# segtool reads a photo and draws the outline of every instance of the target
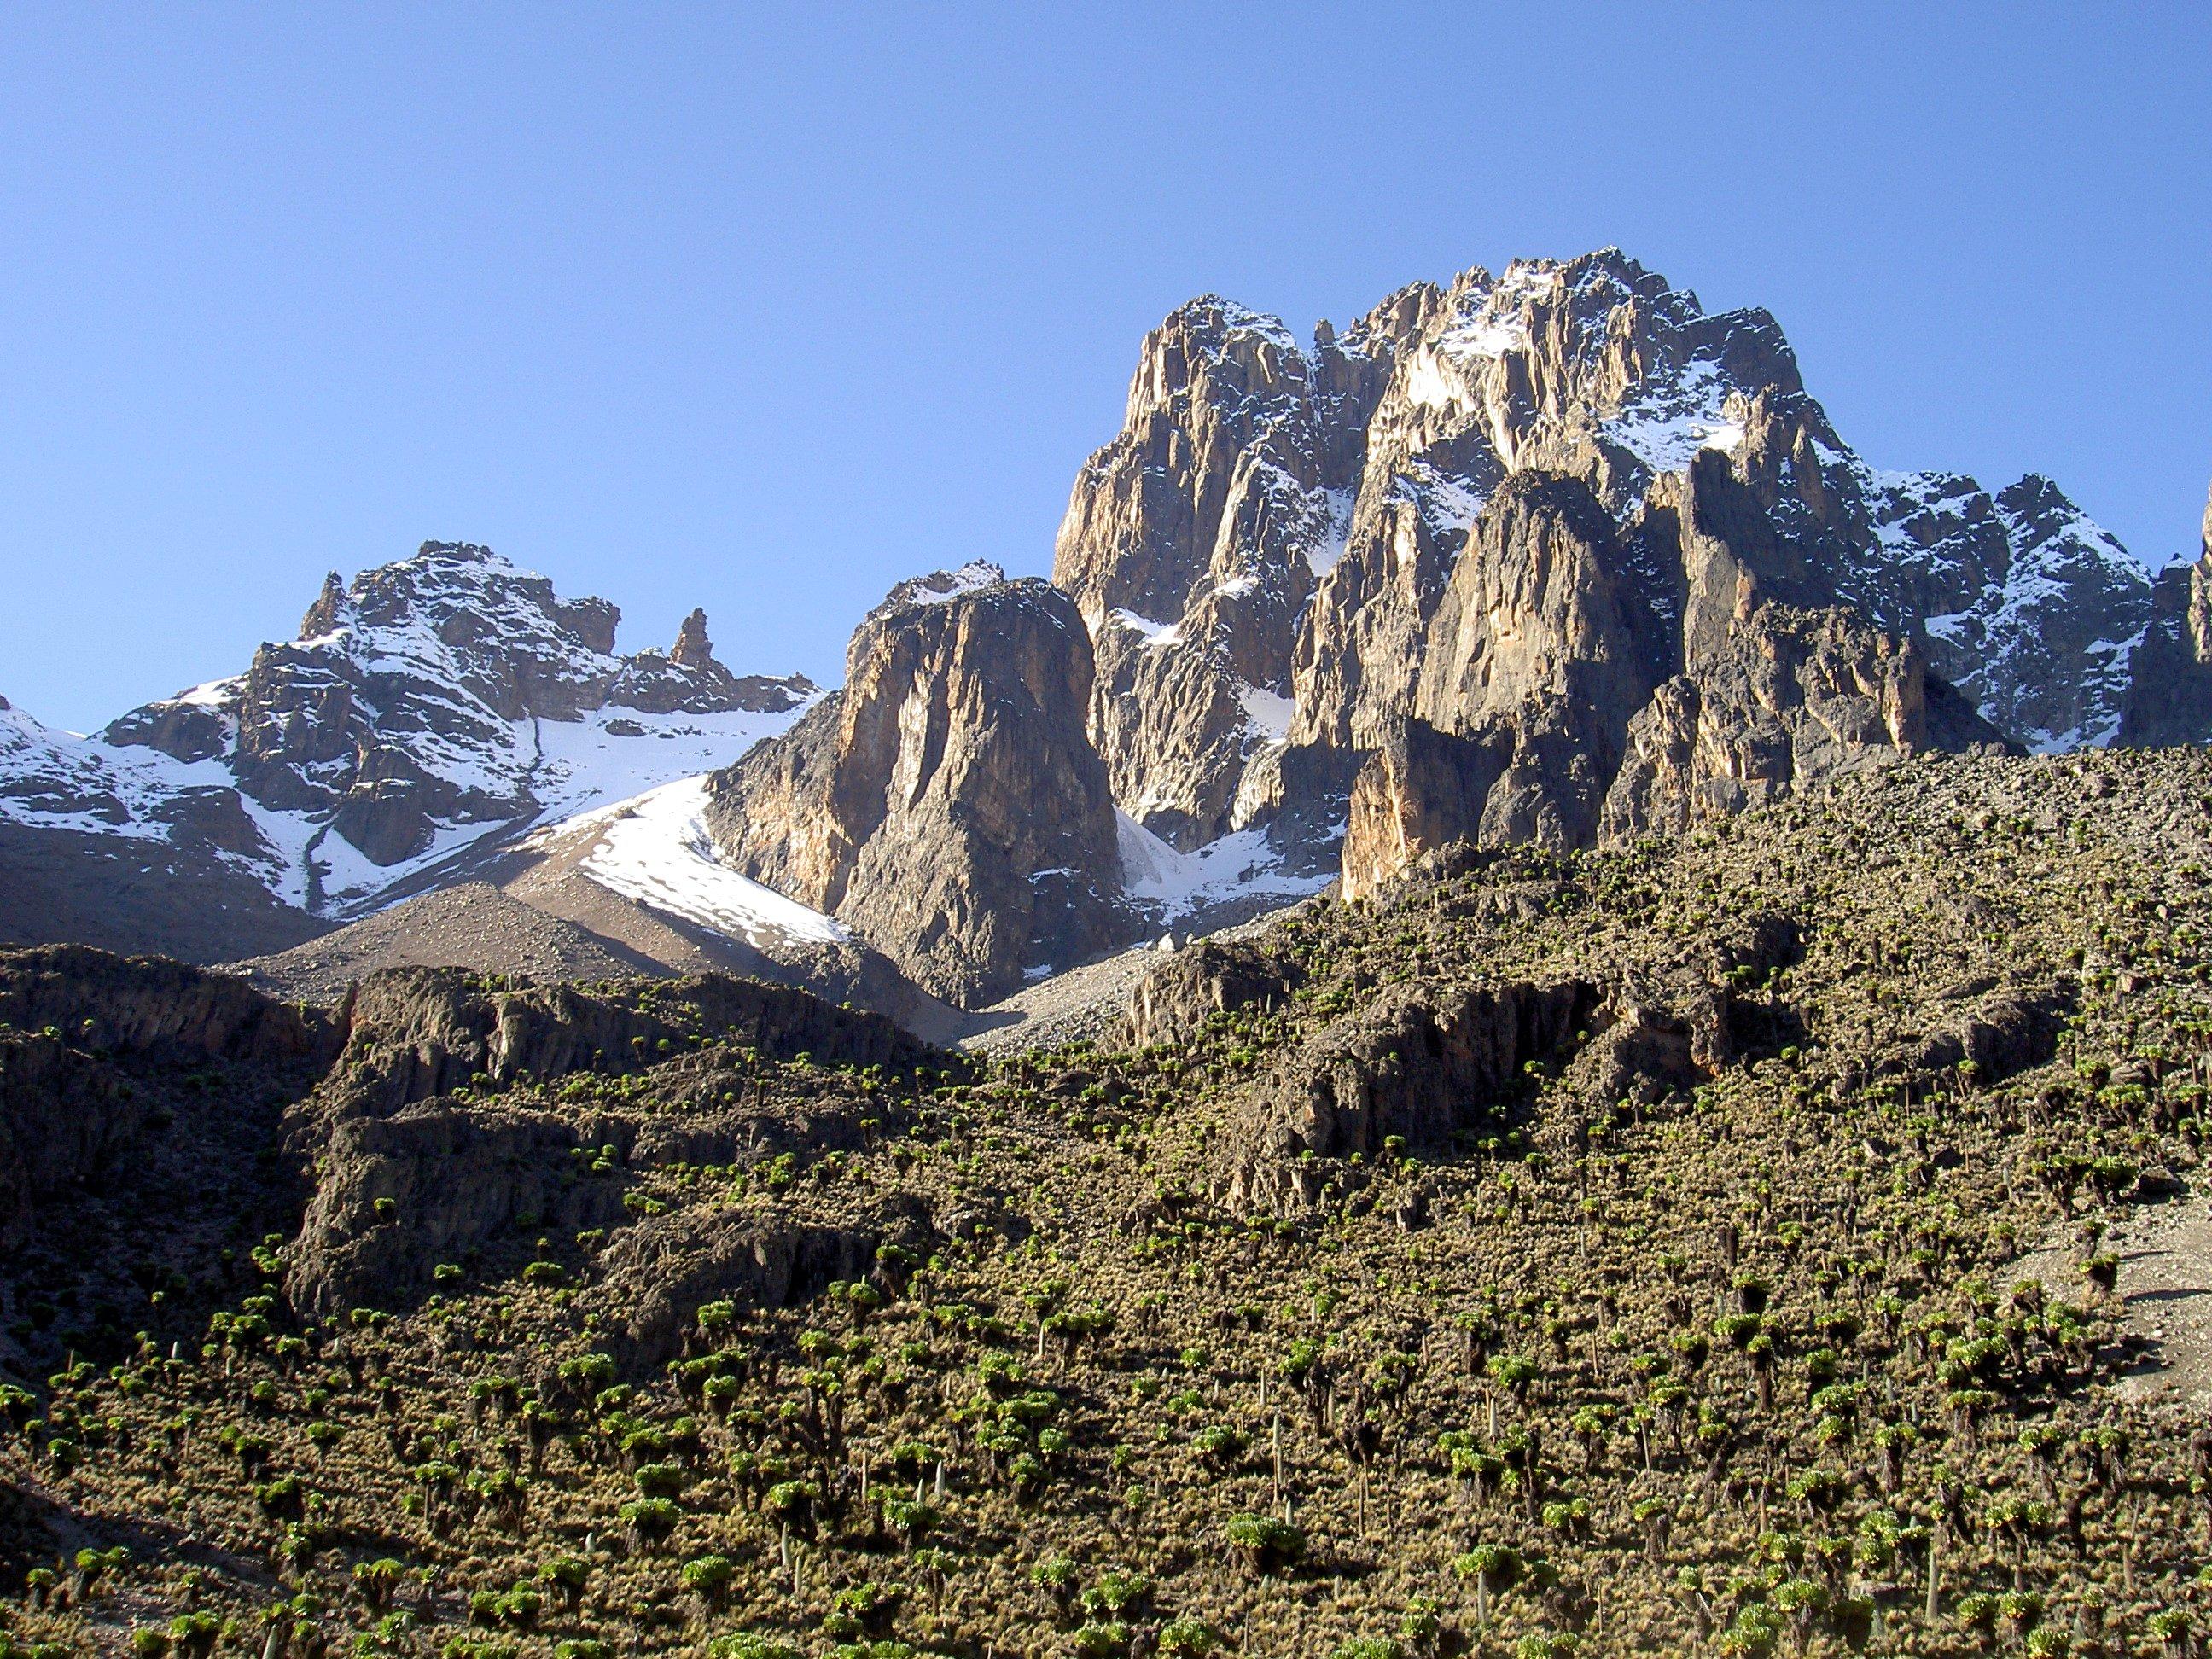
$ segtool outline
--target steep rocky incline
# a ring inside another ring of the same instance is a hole
[[[1091,644],[1074,604],[1041,580],[1006,580],[998,567],[980,563],[900,585],[861,624],[848,647],[847,685],[813,710],[786,737],[764,744],[710,781],[707,820],[725,862],[755,880],[848,925],[933,994],[970,1007],[1016,988],[1025,972],[1068,965],[1122,935],[1116,830],[1106,767],[1084,733],[1094,672]]]

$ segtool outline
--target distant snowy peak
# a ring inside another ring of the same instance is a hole
[[[1869,474],[1876,538],[1867,562],[1924,628],[1934,666],[1972,698],[1985,717],[2033,750],[2047,753],[2112,742],[2118,734],[2129,689],[2130,656],[2150,619],[2153,600],[2151,573],[2110,533],[2083,513],[2049,479],[2033,473],[1993,495],[1962,474]]]
[[[0,737],[0,813],[59,828],[98,821],[113,832],[210,842],[221,857],[247,865],[280,899],[325,914],[347,914],[472,846],[540,818],[726,763],[791,723],[819,694],[805,678],[734,675],[714,658],[702,611],[688,617],[672,649],[617,654],[618,609],[599,599],[564,599],[548,581],[477,544],[427,542],[412,556],[361,574],[350,585],[331,574],[293,640],[264,645],[247,670],[131,711],[93,739],[64,738],[17,715]]]

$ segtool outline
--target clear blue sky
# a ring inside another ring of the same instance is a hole
[[[1214,289],[1307,326],[1352,315],[1407,280],[1616,243],[1715,306],[1762,303],[1778,313],[1839,428],[1876,465],[1960,467],[1993,484],[2045,470],[2153,564],[2193,548],[2212,457],[2212,33],[2203,4],[2091,7],[1795,5],[1191,7],[168,6],[71,3],[0,12],[0,695],[76,728],[246,662],[259,639],[289,635],[328,568],[350,574],[434,538],[476,539],[624,608],[624,647],[665,641],[696,603],[732,666],[836,677],[850,625],[897,576],[980,556],[1041,573],[1077,465],[1114,433],[1140,334],[1182,298]]]

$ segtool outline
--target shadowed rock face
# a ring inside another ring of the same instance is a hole
[[[2132,656],[2129,695],[2119,732],[2120,742],[2145,746],[2212,741],[2212,492],[2209,492],[2199,556],[2194,562],[2169,567],[2156,578],[2154,615]]]
[[[848,650],[848,684],[782,738],[765,744],[712,780],[708,822],[726,860],[750,876],[848,923],[933,994],[969,1006],[1015,988],[1027,967],[1073,964],[1123,932],[1115,904],[1119,859],[1106,768],[1083,730],[1094,672],[1089,641],[1073,603],[1041,580],[1006,581],[994,566],[905,584],[862,623]]]
[[[1300,981],[1299,972],[1285,959],[1249,945],[1204,940],[1176,952],[1144,975],[1132,991],[1127,1027],[1129,1042],[1135,1047],[1177,1042],[1195,1036],[1213,1014],[1281,1007]]]
[[[831,1224],[754,1215],[653,1218],[624,1231],[607,1255],[607,1293],[621,1314],[628,1360],[639,1370],[659,1366],[680,1352],[685,1334],[696,1331],[697,1310],[705,1302],[731,1299],[751,1308],[782,1308],[817,1297],[831,1281],[864,1282],[878,1274],[878,1251],[886,1243],[926,1255],[939,1237],[926,1210],[908,1194],[892,1194],[878,1200],[865,1224]]]
[[[160,957],[124,957],[88,947],[63,945],[0,952],[0,1024],[31,1031],[52,1027],[70,1042],[88,1048],[113,1051],[179,1050],[227,1060],[273,1063],[329,1057],[336,1049],[335,1037],[320,1018],[270,1000],[234,975],[203,970]]]
[[[620,1074],[656,1061],[688,1030],[708,1030],[775,1059],[807,1054],[823,1064],[907,1066],[927,1051],[881,1015],[830,1006],[809,993],[781,985],[713,975],[664,982],[641,1007],[562,985],[496,989],[491,980],[453,969],[404,968],[383,970],[362,981],[339,1013],[346,1043],[324,1096],[343,1110],[387,1113],[465,1085],[480,1074],[497,1086],[526,1078],[543,1084],[579,1072]]]
[[[1522,1065],[1562,1054],[1597,1003],[1593,987],[1568,982],[1553,985],[1406,988],[1384,995],[1364,1012],[1327,1030],[1286,1058],[1254,1091],[1235,1135],[1240,1147],[1228,1180],[1230,1201],[1244,1208],[1297,1207],[1314,1196],[1303,1185],[1300,1153],[1330,1158],[1379,1156],[1393,1138],[1420,1147],[1441,1146],[1455,1131],[1488,1122],[1521,1089]]]
[[[337,1051],[337,1036],[319,1018],[267,1000],[238,979],[155,957],[123,957],[82,946],[0,951],[0,1251],[24,1246],[36,1224],[54,1224],[58,1237],[70,1238],[81,1209],[101,1210],[122,1223],[126,1236],[139,1224],[172,1226],[188,1235],[204,1225],[221,1234],[224,1212],[253,1205],[267,1182],[257,1157],[274,1145],[281,1098],[304,1087]],[[124,1256],[101,1264],[117,1273]]]
[[[710,975],[607,996],[567,986],[503,988],[456,970],[400,969],[366,979],[339,1016],[348,1028],[344,1051],[289,1126],[293,1152],[316,1163],[319,1176],[293,1251],[299,1296],[325,1313],[380,1295],[424,1291],[437,1264],[460,1261],[523,1228],[574,1232],[610,1224],[623,1213],[620,1181],[583,1178],[571,1154],[609,1149],[623,1163],[728,1163],[767,1139],[817,1151],[859,1144],[858,1115],[775,1115],[725,1104],[757,1090],[757,1066],[805,1058],[817,1066],[909,1068],[932,1052],[877,1015],[833,1006],[801,990]],[[655,1066],[666,1083],[665,1118],[560,1102],[544,1087],[579,1073],[627,1076]]]

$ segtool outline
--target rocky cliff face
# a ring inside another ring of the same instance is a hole
[[[977,564],[902,585],[860,624],[848,650],[848,683],[784,738],[763,745],[711,781],[708,822],[726,864],[848,925],[933,994],[969,1006],[1015,988],[1026,970],[1069,965],[1116,935],[1119,858],[1107,767],[1084,732],[1095,676],[1090,642],[1075,604],[1040,580],[1008,581],[996,566]]]
[[[2018,742],[2042,749],[2110,740],[2118,728],[2129,652],[2150,616],[2143,569],[2048,482],[2033,476],[1992,495],[1957,475],[1877,473],[1852,453],[1807,391],[1781,328],[1761,310],[1709,314],[1694,296],[1610,250],[1567,262],[1530,261],[1401,291],[1340,335],[1324,325],[1304,349],[1276,321],[1212,298],[1187,305],[1146,341],[1121,434],[1079,476],[1055,554],[1055,580],[1078,599],[1103,665],[1091,723],[1125,812],[1182,849],[1246,829],[1350,825],[1346,871],[1354,890],[1442,837],[1572,843],[1671,829],[1920,749]],[[1304,777],[1358,780],[1348,800],[1301,802],[1282,781],[1292,756]]]
[[[2198,558],[2168,567],[2156,578],[2152,618],[2131,654],[2129,687],[2119,732],[2120,741],[2131,744],[2153,745],[2212,741],[2212,493],[2209,493]]]

